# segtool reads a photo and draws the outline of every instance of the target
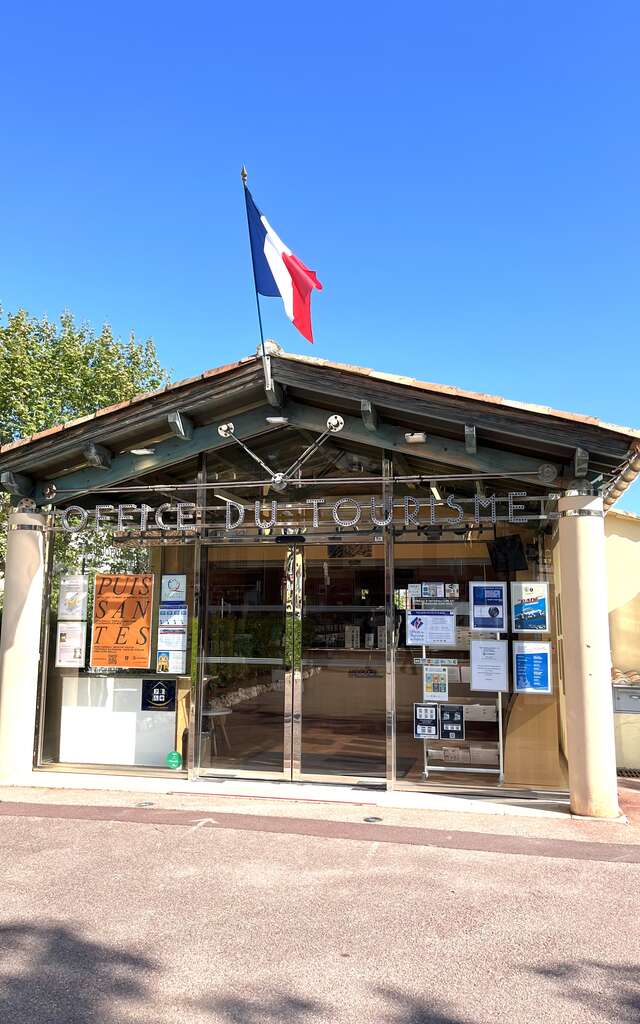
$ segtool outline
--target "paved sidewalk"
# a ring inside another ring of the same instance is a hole
[[[217,813],[318,820],[337,823],[362,823],[366,817],[376,818],[381,826],[435,829],[456,832],[464,831],[577,842],[640,844],[640,790],[620,790],[628,817],[626,821],[596,821],[572,817],[566,812],[539,810],[537,815],[521,814],[516,807],[513,814],[503,805],[501,814],[487,813],[487,800],[477,799],[479,811],[469,811],[467,799],[463,801],[464,813],[460,813],[453,797],[427,794],[422,807],[412,793],[410,806],[381,804],[378,793],[376,802],[371,801],[371,791],[322,786],[322,793],[329,793],[331,799],[318,800],[316,787],[294,787],[304,795],[282,796],[292,788],[274,785],[266,789],[262,783],[259,792],[276,792],[277,796],[240,796],[236,793],[172,792],[139,793],[134,791],[0,787],[0,807],[12,803],[97,807],[142,808],[158,811],[181,810],[208,815]]]
[[[607,1024],[640,1020],[638,981],[640,850],[637,825],[552,818],[464,814],[352,804],[174,795],[2,790],[0,796],[0,1020],[16,1024],[399,1024]]]

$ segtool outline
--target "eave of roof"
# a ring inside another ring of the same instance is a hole
[[[251,362],[257,362],[257,356],[249,356],[232,363],[226,364],[219,367],[207,370],[198,375],[183,379],[156,390],[142,393],[122,402],[99,409],[94,412],[74,419],[28,436],[0,446],[0,455],[11,452],[47,437],[58,435],[72,428],[145,402],[158,396],[177,391],[187,386],[223,375]]]
[[[602,429],[625,435],[631,439],[640,440],[640,429],[609,423],[592,416],[560,410],[547,406],[523,402],[485,393],[479,393],[452,386],[422,381],[402,375],[396,375],[351,364],[346,364],[280,351],[276,357],[288,360],[342,371],[410,387],[430,393],[444,395],[530,412],[538,415],[560,419],[570,422],[587,424]]]
[[[522,411],[575,424],[584,424],[627,437],[632,447],[635,441],[640,446],[640,429],[604,422],[592,416],[559,410],[546,406],[507,399],[500,396],[470,391],[453,386],[422,381],[402,375],[396,375],[359,366],[285,352],[272,342],[269,349],[276,358],[339,371],[415,389],[429,394],[440,395]],[[258,362],[260,356],[256,354],[241,359],[184,379],[151,392],[143,393],[123,402],[100,409],[93,413],[0,446],[0,456],[28,446],[43,439],[58,437],[73,428],[143,403],[168,393],[177,393],[185,387],[230,373],[242,366]]]

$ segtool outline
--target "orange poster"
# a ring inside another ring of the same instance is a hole
[[[154,574],[96,574],[95,582],[90,666],[142,669],[150,668],[151,646],[151,630]]]

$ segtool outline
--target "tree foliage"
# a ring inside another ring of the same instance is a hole
[[[108,405],[129,399],[142,392],[159,388],[168,381],[168,374],[161,368],[152,339],[138,343],[132,333],[127,342],[114,337],[110,326],[105,324],[98,334],[88,325],[76,325],[72,314],[63,312],[58,323],[29,316],[25,310],[20,310],[0,322],[0,437],[3,444],[93,412]]]
[[[109,325],[105,323],[98,334],[87,324],[77,325],[71,313],[63,312],[58,323],[33,317],[22,309],[3,318],[0,308],[0,440],[3,444],[94,412],[101,408],[129,399],[142,392],[156,389],[169,382],[169,374],[161,368],[152,339],[139,343],[132,333],[127,342],[115,337]],[[8,494],[0,494],[0,575],[4,574],[6,523],[9,506]]]

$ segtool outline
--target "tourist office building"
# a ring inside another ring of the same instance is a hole
[[[6,784],[37,784],[102,774],[121,784],[123,774],[192,780],[235,778],[333,783],[421,791],[440,789],[537,796],[570,792],[572,810],[582,815],[617,816],[603,515],[640,469],[640,432],[549,409],[287,353],[267,342],[267,351],[0,448],[1,481],[14,502],[8,528],[0,674],[0,780]]]

